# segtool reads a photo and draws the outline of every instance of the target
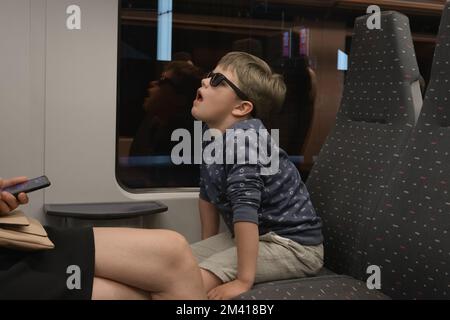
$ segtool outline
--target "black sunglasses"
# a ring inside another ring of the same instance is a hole
[[[211,78],[210,83],[211,87],[216,87],[220,85],[222,82],[226,82],[235,92],[240,99],[244,100],[249,101],[249,100],[248,96],[244,93],[232,82],[223,75],[224,74],[211,72],[207,74],[207,78]]]

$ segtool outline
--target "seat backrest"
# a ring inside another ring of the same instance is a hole
[[[400,158],[373,218],[365,231],[367,239],[366,245],[367,249],[363,253],[366,267],[374,264],[381,268],[381,290],[392,298],[415,299],[427,299],[431,298],[450,299],[450,136],[450,6],[448,2],[443,13],[435,52],[430,81],[417,127],[414,130],[408,146]]]
[[[392,172],[395,156],[403,151],[408,138],[415,123],[417,107],[413,91],[420,88],[412,86],[420,77],[411,37],[408,17],[396,12],[382,12],[381,17],[381,29],[368,30],[367,23],[368,15],[356,19],[350,58],[350,65],[346,80],[341,107],[338,113],[336,123],[322,149],[307,181],[307,186],[317,212],[324,222],[325,266],[338,273],[344,273],[360,278],[361,260],[357,260],[357,252],[362,252],[361,241],[363,227],[375,210],[383,189]]]

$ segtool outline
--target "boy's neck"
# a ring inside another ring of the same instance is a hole
[[[249,117],[237,118],[230,119],[220,122],[222,123],[208,123],[207,121],[208,128],[212,129],[216,129],[222,132],[223,133],[225,133],[226,129],[228,129],[230,128],[237,123],[246,120],[251,119],[251,116],[247,116]]]

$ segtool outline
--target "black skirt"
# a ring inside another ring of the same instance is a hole
[[[55,300],[90,300],[92,296],[95,262],[95,249],[93,232],[92,228],[66,229],[58,229],[46,227],[47,232],[49,237],[55,245],[54,249],[50,250],[31,252],[24,252],[0,248],[0,300],[20,299]]]

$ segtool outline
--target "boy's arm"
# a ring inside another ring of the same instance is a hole
[[[218,234],[219,230],[220,222],[219,212],[214,205],[199,197],[199,209],[201,224],[201,237],[203,241],[208,238]]]
[[[234,280],[217,287],[208,292],[208,298],[214,300],[226,300],[231,299],[251,289],[254,283],[255,278],[259,244],[259,233],[257,224],[250,222],[236,222],[234,225],[234,230],[237,250],[238,264],[238,271],[237,278]]]
[[[264,182],[261,176],[260,165],[244,164],[230,166],[227,175],[227,196],[230,201],[232,206],[234,231],[237,250],[238,270],[236,279],[212,289],[208,294],[208,299],[231,299],[251,289],[255,280],[259,243],[259,217],[258,212],[261,205],[261,199]]]
[[[253,286],[255,278],[259,245],[259,232],[257,224],[249,222],[236,222],[234,225],[238,262],[238,270],[237,279],[247,285],[249,290]]]

